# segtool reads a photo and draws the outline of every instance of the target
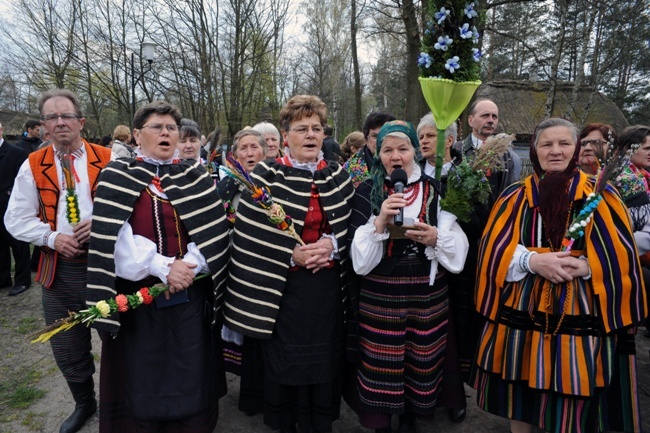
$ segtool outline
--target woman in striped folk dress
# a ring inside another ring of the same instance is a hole
[[[179,135],[180,111],[168,102],[158,101],[145,106],[136,113],[134,120],[134,135],[140,147],[136,158],[123,158],[108,165],[101,173],[95,201],[89,256],[87,301],[92,305],[120,294],[133,294],[138,290],[161,282],[169,285],[169,291],[157,298],[153,303],[95,321],[94,325],[102,337],[100,388],[100,433],[147,432],[170,433],[212,433],[218,420],[218,398],[225,393],[225,377],[215,321],[225,281],[228,258],[228,228],[224,210],[213,181],[199,161],[179,159],[176,147]],[[199,274],[207,277],[193,281]]]
[[[532,432],[533,425],[553,433],[601,432],[607,430],[640,432],[640,426],[635,364],[634,328],[646,315],[647,299],[627,209],[615,189],[607,186],[583,232],[567,251],[562,251],[568,226],[581,211],[587,198],[594,190],[594,179],[578,169],[577,128],[565,119],[551,118],[538,124],[530,149],[530,159],[534,167],[534,174],[504,190],[493,208],[482,239],[478,256],[477,309],[486,320],[478,347],[474,384],[479,405],[484,410],[510,419],[512,433]]]
[[[327,118],[327,107],[318,97],[307,95],[296,95],[281,110],[280,117],[283,136],[288,145],[289,153],[273,161],[262,161],[253,169],[252,178],[257,184],[268,187],[275,202],[279,203],[293,220],[297,232],[306,245],[300,246],[294,238],[270,222],[266,211],[254,202],[249,192],[242,193],[237,209],[232,241],[232,257],[224,306],[224,320],[228,328],[261,341],[264,367],[264,422],[273,429],[285,432],[330,432],[332,421],[339,417],[341,365],[343,361],[344,309],[346,294],[343,283],[347,257],[346,239],[351,202],[354,190],[348,174],[339,164],[323,161],[321,150]]]
[[[357,187],[351,223],[353,234],[351,257],[355,272],[360,275],[359,322],[360,360],[357,377],[360,422],[366,427],[373,428],[378,432],[390,432],[391,415],[400,414],[400,432],[415,432],[415,416],[432,416],[441,387],[448,320],[447,271],[458,273],[462,270],[468,250],[468,241],[453,215],[439,209],[439,183],[423,174],[417,162],[419,158],[419,141],[414,127],[408,122],[392,121],[383,125],[377,138],[377,152],[372,164],[371,177]],[[403,236],[388,234],[394,218],[402,209],[405,220],[413,219]],[[398,168],[403,169],[408,177],[403,193],[395,193],[388,177]]]

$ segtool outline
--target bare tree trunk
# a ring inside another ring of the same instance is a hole
[[[566,23],[568,11],[568,7],[567,0],[557,0],[557,5],[559,9],[559,13],[558,34],[557,41],[549,78],[550,84],[545,107],[545,117],[551,117],[553,113],[557,88],[558,72],[559,66],[562,56],[566,32]]]
[[[593,29],[596,14],[590,11],[585,11],[584,15],[587,21],[583,27],[581,34],[576,38],[577,43],[581,44],[576,64],[576,74],[570,104],[567,104],[564,116],[567,117],[572,117],[570,111],[572,107],[576,106],[579,96],[579,91],[584,81],[585,77],[584,71],[588,47],[590,41],[589,36]],[[580,115],[580,124],[584,123],[584,119],[588,116],[588,111],[586,110]]]
[[[350,22],[351,34],[351,45],[354,81],[355,109],[354,125],[356,129],[360,130],[362,127],[361,119],[362,115],[361,92],[361,83],[359,65],[357,47],[357,41],[356,37],[357,31],[357,27],[356,22],[357,18],[356,13],[356,0],[351,0]]]
[[[413,0],[404,0],[401,12],[405,28],[407,47],[407,65],[405,77],[406,81],[406,100],[404,116],[406,120],[413,122],[417,122],[421,114],[421,106],[423,102],[423,98],[418,78],[419,76],[419,70],[417,62],[419,53],[421,49],[421,44],[416,12],[416,8]]]

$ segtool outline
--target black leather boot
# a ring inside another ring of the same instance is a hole
[[[412,413],[405,413],[400,415],[399,416],[399,428],[398,433],[417,433],[415,421],[415,415]]]
[[[75,410],[64,422],[60,428],[59,433],[74,433],[80,430],[85,423],[97,410],[97,402],[95,398],[94,383],[92,377],[86,381],[81,383],[73,382],[68,382],[68,385],[75,401]]]

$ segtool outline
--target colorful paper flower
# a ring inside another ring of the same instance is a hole
[[[100,313],[101,317],[105,318],[109,316],[110,312],[110,307],[106,301],[99,301],[95,306],[99,313]]]
[[[148,287],[144,287],[139,290],[139,292],[142,297],[142,304],[147,305],[153,302],[153,297],[150,293]]]
[[[451,73],[453,73],[460,68],[459,58],[457,55],[446,61],[445,68]]]
[[[121,294],[115,297],[115,301],[117,305],[117,310],[122,313],[126,312],[128,309],[128,300],[125,295]]]
[[[437,43],[433,45],[436,50],[438,50],[447,51],[449,47],[453,42],[453,41],[449,36],[445,35],[444,36],[440,36]]]
[[[442,25],[442,24],[447,18],[450,14],[452,12],[444,7],[442,7],[439,11],[434,13],[434,17],[437,21],[438,25]]]

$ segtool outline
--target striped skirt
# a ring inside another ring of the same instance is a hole
[[[389,276],[370,274],[362,278],[359,308],[359,328],[361,356],[357,377],[360,408],[363,412],[397,414],[407,411],[422,415],[429,415],[433,413],[441,386],[447,337],[448,295],[445,270],[439,269],[434,286],[429,286],[429,264],[414,257],[406,257],[398,262]]]
[[[506,284],[502,291],[502,302],[496,322],[485,322],[478,349],[476,373],[474,379],[479,407],[496,415],[533,424],[549,432],[566,433],[600,432],[609,429],[628,432],[640,432],[639,407],[636,379],[634,329],[627,329],[603,336],[591,292],[583,280],[579,278],[561,287],[548,286],[545,280],[531,274],[520,282]],[[551,312],[545,313],[547,303]]]

